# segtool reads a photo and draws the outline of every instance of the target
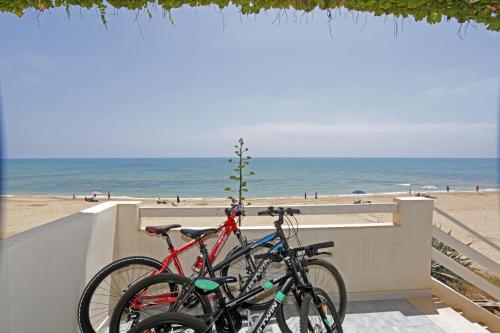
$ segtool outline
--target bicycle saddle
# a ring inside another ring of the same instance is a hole
[[[180,232],[184,235],[190,238],[195,239],[201,238],[207,235],[208,235],[219,232],[217,228],[207,228],[205,229],[181,229]]]
[[[237,282],[237,278],[233,276],[220,276],[212,277],[206,276],[208,277],[204,277],[201,279],[208,280],[221,284],[232,283]]]
[[[182,226],[179,224],[170,224],[172,225],[162,226],[148,226],[144,229],[148,232],[154,234],[161,234],[162,236],[166,236],[169,230],[175,228],[179,228]]]
[[[231,276],[220,276],[218,277],[209,277],[197,278],[195,281],[195,287],[199,290],[203,292],[203,294],[208,294],[215,291],[215,290],[219,288],[221,284],[236,282],[237,280],[235,277]]]

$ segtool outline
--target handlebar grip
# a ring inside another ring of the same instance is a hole
[[[288,207],[286,211],[288,215],[299,214],[301,213],[299,209],[289,208]]]
[[[328,241],[330,242],[325,242],[309,245],[310,248],[313,249],[317,250],[323,248],[329,248],[334,247],[334,241]]]

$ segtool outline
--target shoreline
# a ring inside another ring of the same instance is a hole
[[[354,193],[338,194],[318,195],[318,200],[323,199],[346,198],[353,197],[377,197],[409,195],[409,191],[396,191],[394,192],[380,192],[357,194]],[[463,194],[500,193],[500,189],[492,188],[488,188],[484,189],[480,189],[479,193],[474,190],[450,190],[449,192],[445,190],[426,190],[418,191],[412,190],[412,196],[416,196],[416,193],[427,194]],[[0,198],[39,198],[72,199],[72,195],[54,194],[1,194]],[[263,197],[250,197],[246,198],[246,201],[253,200],[304,200],[304,196],[265,196]],[[156,201],[159,197],[150,197],[119,195],[112,195],[110,200],[128,200],[135,201],[139,200],[150,201]],[[227,197],[180,197],[181,200],[188,201],[212,201],[227,200]],[[76,195],[76,200],[81,200],[91,195]],[[107,195],[99,195],[95,197],[100,200],[107,200]],[[168,200],[176,200],[176,197],[160,197],[161,199]],[[308,200],[316,200],[313,195],[308,195]]]

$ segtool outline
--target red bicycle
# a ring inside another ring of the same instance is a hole
[[[178,256],[190,248],[197,245],[197,240],[191,240],[178,248],[174,247],[168,233],[171,229],[182,227],[178,223],[166,226],[155,226],[147,227],[146,231],[152,234],[163,236],[167,243],[169,254],[162,262],[150,257],[138,256],[127,257],[114,261],[99,271],[90,281],[85,288],[80,299],[78,307],[78,320],[81,331],[85,333],[95,333],[102,327],[106,326],[117,302],[132,284],[145,277],[162,273],[172,273],[170,267],[172,263],[179,275],[185,276],[184,270],[179,260]],[[273,247],[272,241],[277,237],[275,232],[261,239],[251,242],[247,242],[236,222],[237,217],[245,215],[243,204],[232,198],[231,208],[226,209],[227,220],[217,227],[217,239],[209,254],[209,259],[211,263],[215,261],[230,235],[234,234],[238,240],[240,245],[231,250],[224,261],[220,263],[217,267],[227,273],[229,266],[233,269],[249,276],[253,273],[256,267],[250,251],[258,247],[268,251]],[[203,258],[198,256],[192,267],[193,271],[197,272],[202,268]],[[203,238],[206,240],[216,234],[210,234]]]

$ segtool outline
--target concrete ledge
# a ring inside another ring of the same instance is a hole
[[[308,205],[286,205],[286,207],[293,207],[301,210],[301,215],[317,215],[350,214],[379,213],[394,213],[397,205],[393,203],[375,203],[371,204],[338,204],[334,205],[330,204]],[[140,208],[140,217],[219,217],[226,216],[225,212],[226,206],[199,207],[197,206],[171,207],[164,207],[146,206]],[[246,216],[257,216],[257,213],[268,208],[268,206],[246,206],[245,210]]]
[[[141,201],[107,201],[100,204],[86,209],[81,211],[81,213],[98,213],[103,211],[109,208],[120,205],[136,205],[141,203]]]
[[[310,225],[299,225],[298,228],[301,229],[345,229],[368,228],[378,228],[399,227],[390,222],[383,222],[381,223],[370,223],[348,224],[332,224]],[[243,226],[239,228],[242,230],[275,230],[274,226],[267,225],[265,226]],[[189,227],[189,229],[204,229],[210,226],[196,227]],[[288,226],[284,225],[281,227],[284,229],[288,229]],[[145,231],[145,226],[140,228]],[[178,230],[181,228],[175,228],[174,230]]]

